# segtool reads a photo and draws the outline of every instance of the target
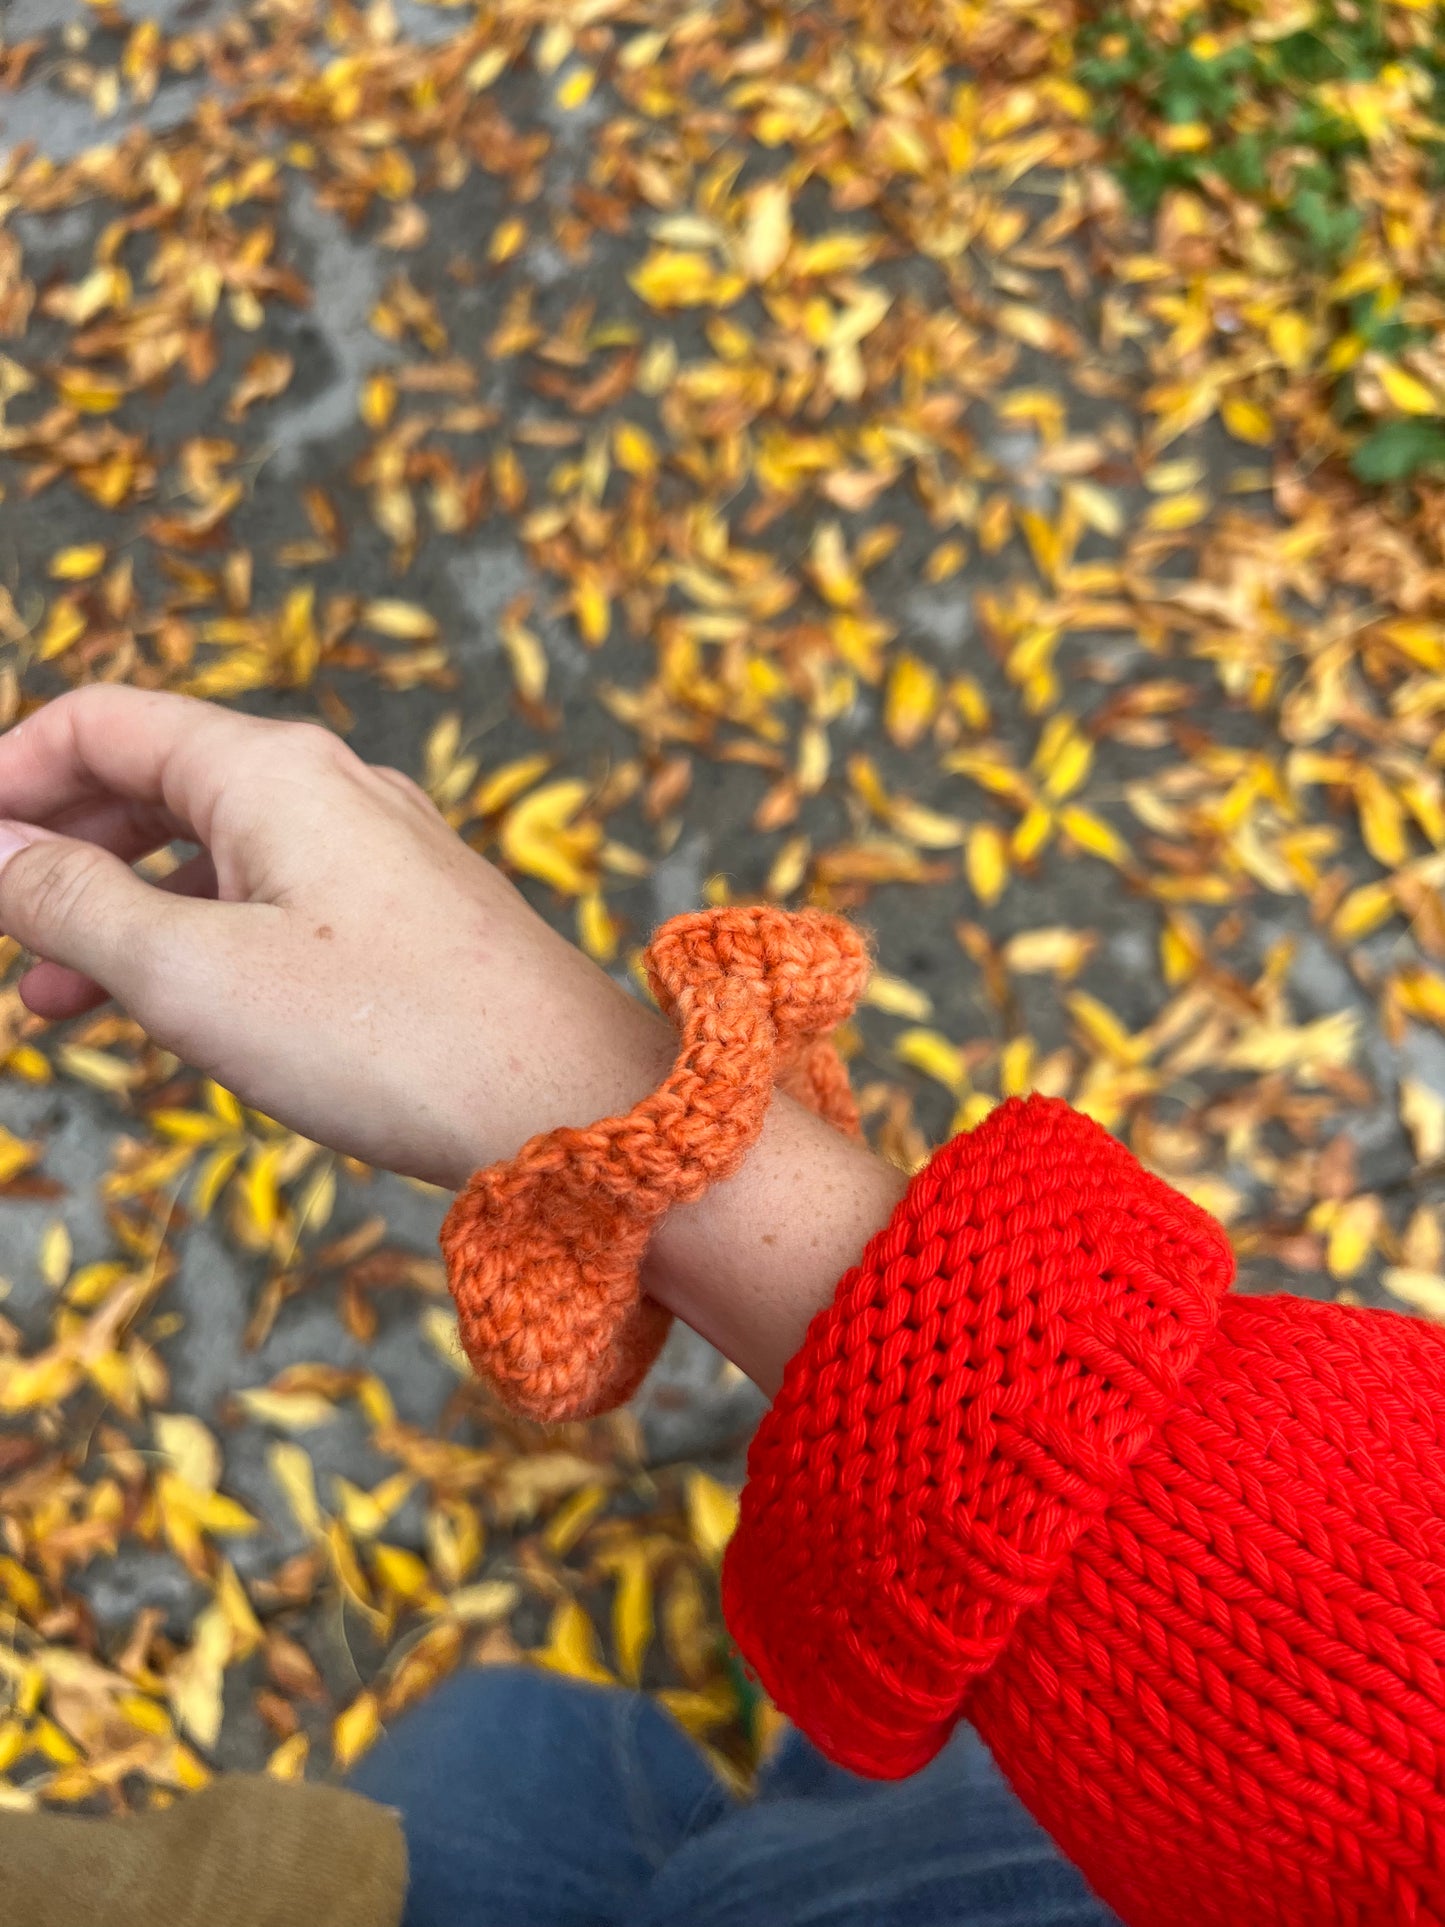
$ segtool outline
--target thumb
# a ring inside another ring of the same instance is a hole
[[[22,823],[0,821],[0,930],[45,959],[84,974],[129,1008],[132,991],[143,983],[151,939],[171,916],[183,911],[183,906],[146,883],[120,858],[94,844]]]

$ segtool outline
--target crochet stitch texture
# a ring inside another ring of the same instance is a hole
[[[1224,1233],[1098,1127],[1055,1100],[1011,1101],[935,1156],[817,1319],[753,1445],[738,1531],[724,1561],[724,1606],[737,1642],[779,1705],[834,1758],[864,1773],[899,1777],[931,1758],[961,1716],[973,1720],[1026,1804],[1129,1927],[1368,1927],[1445,1921],[1445,1334],[1406,1317],[1290,1298],[1226,1297],[1233,1267]]]
[[[480,1170],[456,1197],[440,1238],[465,1348],[474,1367],[515,1410],[548,1422],[592,1416],[625,1402],[649,1370],[667,1335],[672,1316],[642,1292],[639,1267],[660,1216],[734,1172],[761,1129],[775,1084],[854,1136],[859,1124],[846,1070],[829,1035],[852,1010],[868,976],[867,948],[859,931],[837,916],[756,906],[684,914],[661,926],[643,955],[653,995],[681,1033],[678,1060],[662,1086],[627,1113],[582,1129],[566,1127],[532,1138],[512,1160]]]

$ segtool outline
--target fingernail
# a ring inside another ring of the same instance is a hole
[[[0,872],[16,853],[30,844],[35,839],[27,831],[6,823],[0,823]]]

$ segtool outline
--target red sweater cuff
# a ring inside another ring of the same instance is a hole
[[[878,1778],[906,1775],[938,1752],[1023,1613],[1043,1598],[1079,1536],[1104,1507],[1170,1407],[1213,1330],[1234,1269],[1225,1233],[1203,1212],[1148,1172],[1110,1135],[1057,1100],[1010,1101],[934,1157],[813,1325],[753,1443],[739,1525],[723,1567],[724,1611],[741,1650],[779,1706],[835,1761]]]

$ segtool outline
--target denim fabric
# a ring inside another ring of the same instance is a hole
[[[486,1669],[460,1674],[395,1726],[361,1763],[351,1782],[361,1792],[402,1812],[411,1865],[405,1927],[1111,1927],[1114,1921],[1014,1799],[978,1740],[965,1730],[929,1768],[903,1783],[874,1784],[832,1767],[793,1733],[762,1776],[756,1799],[741,1804],[719,1783],[703,1756],[670,1717],[641,1695],[587,1686],[531,1669]]]

